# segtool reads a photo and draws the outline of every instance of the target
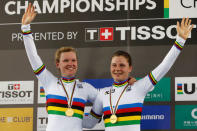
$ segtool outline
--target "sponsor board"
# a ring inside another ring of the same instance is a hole
[[[196,101],[197,99],[197,77],[175,77],[175,101]]]
[[[46,107],[38,107],[37,114],[37,131],[46,131],[46,127],[48,123],[48,115],[46,109]]]
[[[141,129],[143,130],[144,129],[164,129],[169,130],[171,125],[170,116],[171,112],[170,111],[170,106],[164,105],[157,105],[153,106],[143,106],[141,125]]]
[[[1,81],[0,84],[1,88],[0,93],[0,103],[1,105],[8,104],[33,104],[34,92],[34,81]]]
[[[176,105],[175,108],[175,128],[178,129],[197,129],[197,105]]]
[[[0,127],[1,131],[33,131],[33,108],[1,108],[0,111],[1,112],[0,115]]]
[[[98,20],[105,19],[110,20],[115,19],[138,18],[163,18],[163,16],[164,0],[159,0],[161,1],[155,0],[47,0],[41,1],[37,0],[33,0],[32,3],[35,6],[35,10],[38,14],[37,19],[34,21],[39,22],[46,21],[50,22],[59,21],[83,21]],[[0,4],[0,16],[5,19],[0,20],[5,23],[15,22],[20,22],[20,19],[16,19],[22,16],[24,12],[28,5],[29,1],[27,0],[8,0],[6,1],[1,1]]]
[[[171,84],[170,86],[171,82],[170,84],[171,79],[169,78],[162,78],[155,87],[154,90],[148,93],[145,98],[145,101],[170,101],[170,90]],[[108,87],[112,85],[113,83],[113,79],[85,79],[84,81],[91,84],[92,85],[97,89],[99,90],[101,88]],[[139,78],[135,78],[138,80],[139,80]]]
[[[108,47],[131,46],[140,46],[144,45],[148,46],[153,45],[173,45],[174,41],[176,38],[176,24],[178,19],[167,19],[163,20],[133,20],[102,22],[91,22],[69,23],[58,23],[38,24],[32,25],[32,29],[34,40],[36,44],[37,48],[58,48],[62,46],[72,46],[77,48],[98,47]],[[13,25],[8,26],[10,27],[5,26],[1,26],[0,33],[4,34],[5,37],[2,38],[2,41],[6,41],[7,43],[1,45],[1,49],[22,49],[24,48],[23,44],[22,35],[20,32],[20,29]],[[188,39],[191,41],[186,44],[196,44],[197,38],[193,36],[197,35],[196,28],[196,24],[194,24],[194,28],[191,33]],[[191,23],[197,23],[197,19],[191,19],[194,21]],[[11,30],[7,30],[8,27]]]
[[[38,103],[41,104],[46,103],[46,98],[44,88],[40,81],[38,81]]]
[[[197,18],[197,0],[169,0],[169,18],[181,18],[186,17],[193,18]]]
[[[171,79],[169,78],[162,78],[157,84],[154,89],[154,90],[148,93],[145,98],[145,101],[170,101],[171,95],[170,97],[171,83]]]

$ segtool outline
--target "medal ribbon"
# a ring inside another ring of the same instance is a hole
[[[118,104],[120,100],[121,97],[125,91],[129,84],[127,84],[123,90],[120,96],[119,97],[115,107],[115,109],[113,109],[112,105],[111,92],[111,88],[110,91],[110,104],[112,116],[113,114],[114,116],[117,110]]]
[[[75,90],[76,81],[75,81],[73,89],[71,94],[71,98],[69,100],[69,97],[68,92],[67,92],[65,87],[62,81],[62,79],[60,79],[60,81],[65,92],[68,100],[68,108],[71,108],[73,95]]]

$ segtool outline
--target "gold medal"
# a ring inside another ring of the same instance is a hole
[[[121,97],[128,86],[128,83],[127,85],[122,92],[119,97],[117,102],[116,103],[115,110],[112,105],[112,101],[111,97],[112,99],[111,92],[111,88],[110,91],[109,95],[110,94],[109,96],[110,100],[110,105],[111,109],[110,107],[112,115],[110,117],[110,121],[113,125],[114,124],[118,121],[118,117],[115,115],[118,107],[118,103],[119,103]]]
[[[69,96],[65,88],[63,82],[62,84],[62,80],[60,80],[60,81],[65,92],[67,97],[68,103],[68,107],[65,112],[65,115],[69,117],[72,117],[74,114],[74,110],[71,108],[72,104],[72,100],[75,88],[76,82],[77,81],[75,81],[73,89],[71,95],[70,99]]]
[[[74,111],[72,108],[68,108],[66,111],[66,116],[71,117],[73,116],[74,112]]]
[[[110,121],[113,125],[114,124],[116,123],[118,119],[116,115],[114,114],[110,116]]]

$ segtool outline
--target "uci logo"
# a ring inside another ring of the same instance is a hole
[[[182,84],[178,83],[177,86],[177,94],[194,94],[196,90],[196,86],[195,83],[187,84],[186,83]]]

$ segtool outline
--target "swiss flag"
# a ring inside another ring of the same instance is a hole
[[[14,90],[20,90],[20,84],[14,84]]]
[[[103,41],[113,41],[113,28],[100,28],[100,40]]]

